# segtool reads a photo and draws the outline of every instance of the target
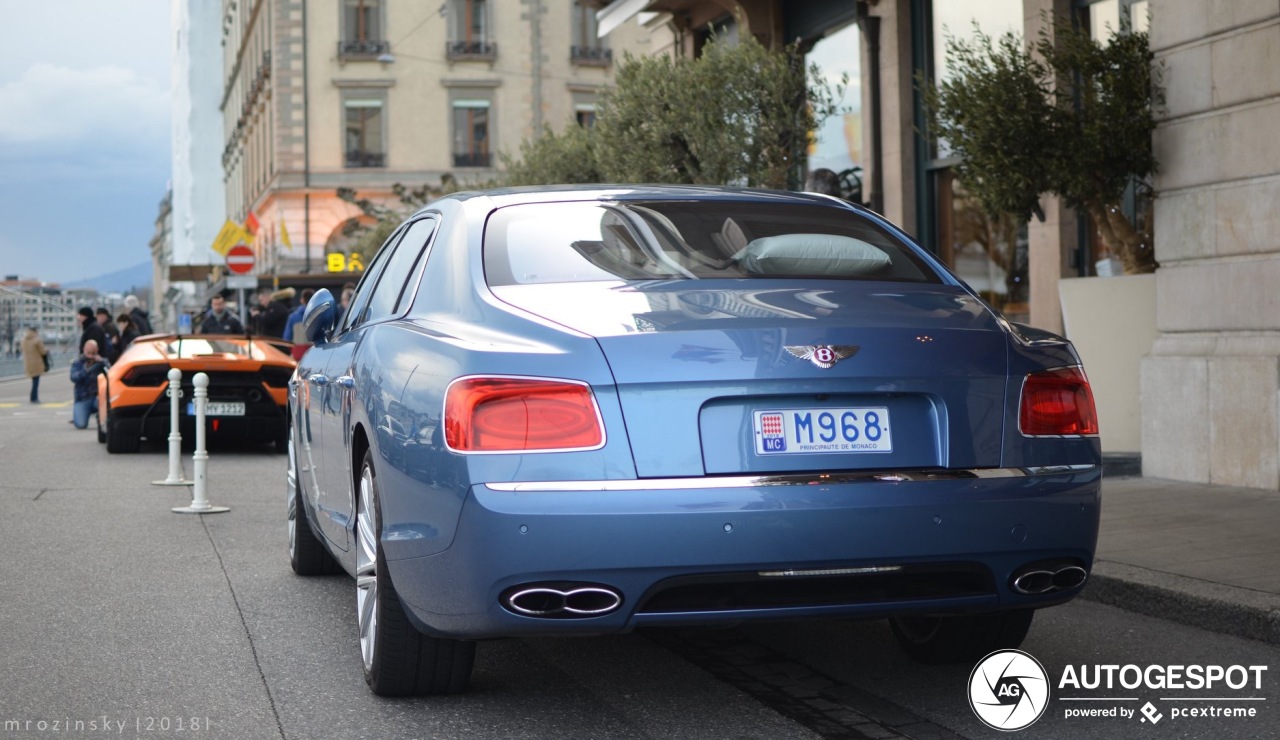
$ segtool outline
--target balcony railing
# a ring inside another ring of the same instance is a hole
[[[496,58],[496,44],[488,41],[462,41],[447,41],[446,50],[447,57],[452,60],[492,60]]]
[[[485,152],[467,152],[465,153],[453,153],[453,161],[455,167],[491,167],[492,157],[491,153]]]
[[[612,64],[612,49],[598,46],[581,46],[573,45],[570,51],[570,61],[574,64],[584,66],[595,66],[606,67]]]
[[[385,166],[385,153],[377,152],[346,151],[346,167],[351,168],[373,168]]]
[[[339,58],[344,60],[357,59],[375,59],[380,55],[390,53],[391,46],[389,41],[381,40],[342,40],[336,43]]]

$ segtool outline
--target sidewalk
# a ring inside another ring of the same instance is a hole
[[[1083,598],[1217,632],[1280,644],[1280,492],[1189,483],[1142,477],[1104,477],[1102,487],[1102,522],[1095,565]]]

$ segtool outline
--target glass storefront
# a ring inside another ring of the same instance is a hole
[[[964,184],[954,174],[955,159],[945,141],[926,142],[922,150],[921,236],[926,246],[935,249],[939,257],[998,310],[1014,321],[1029,321],[1028,243],[1027,226],[1007,215],[991,218],[965,193]],[[947,39],[972,40],[975,26],[988,36],[997,38],[1010,31],[1023,35],[1023,0],[976,0],[972,2],[921,2],[926,17],[918,19],[917,39],[923,37],[925,54],[917,56],[917,63],[936,81],[947,77]]]
[[[864,162],[862,149],[863,131],[862,99],[861,50],[861,33],[856,25],[850,24],[818,40],[806,56],[806,62],[817,66],[825,83],[834,91],[841,82],[842,76],[846,78],[843,97],[837,104],[843,111],[826,119],[816,132],[808,153],[808,172],[825,167],[842,177],[842,181],[849,184],[849,190],[862,186],[860,196],[850,193],[851,199],[865,201],[868,196],[866,185],[861,179]]]

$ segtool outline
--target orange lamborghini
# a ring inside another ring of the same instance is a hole
[[[279,450],[286,450],[288,433],[287,390],[296,365],[284,342],[240,335],[169,335],[149,335],[136,339],[105,375],[99,376],[98,437],[111,453],[136,452],[142,439],[166,441],[171,429],[170,402],[166,394],[169,369],[181,369],[180,430],[186,443],[194,439],[194,408],[193,379],[196,373],[205,372],[210,380],[206,407],[208,440],[212,442],[220,439],[276,443]]]

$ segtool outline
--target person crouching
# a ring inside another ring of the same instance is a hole
[[[72,362],[70,370],[70,378],[74,385],[73,425],[78,429],[87,429],[90,417],[98,411],[98,386],[97,377],[105,372],[108,366],[107,360],[100,355],[97,342],[91,339],[85,342],[82,355]]]

